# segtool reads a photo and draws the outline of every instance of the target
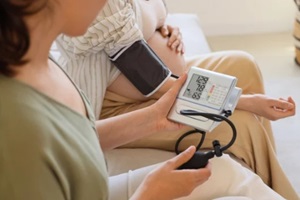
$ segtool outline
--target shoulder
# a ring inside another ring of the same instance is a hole
[[[111,16],[112,17],[122,19],[126,17],[129,18],[135,16],[136,8],[137,3],[135,1],[131,0],[130,1],[126,0],[109,0],[98,15],[98,16],[94,22],[94,24],[95,24],[104,20],[105,19],[109,20]]]
[[[0,135],[1,139],[7,139],[17,137],[15,138],[29,140],[35,138],[35,134],[39,133],[40,135],[47,130],[46,127],[51,125],[50,118],[47,109],[47,102],[39,95],[31,89],[17,82],[11,81],[6,81],[9,83],[0,85],[0,94],[4,94],[0,96]],[[31,143],[33,144],[36,139]]]
[[[39,108],[39,102],[32,98],[28,98],[24,97],[21,99],[1,98],[0,103],[0,146],[2,142],[3,142],[12,146],[15,146],[20,151],[24,147],[26,151],[27,146],[43,145],[43,140],[45,140],[41,138],[47,137],[48,134],[46,133],[52,125],[50,119],[47,115],[43,110]],[[23,145],[19,145],[20,142]]]

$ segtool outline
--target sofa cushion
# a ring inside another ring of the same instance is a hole
[[[174,14],[170,14],[168,15],[166,24],[174,25],[175,26],[179,27],[183,37],[183,41],[185,45],[186,51],[185,55],[190,56],[208,53],[211,52],[211,48],[210,48],[200,24],[198,16],[196,14],[176,13]]]
[[[127,171],[132,170],[159,163],[167,160],[175,156],[175,154],[176,153],[167,151],[155,149],[140,148],[134,149],[136,148],[119,148],[121,149],[116,149],[105,152],[106,162],[109,175],[111,176],[119,174],[129,172]]]
[[[105,152],[106,163],[108,171],[109,176],[112,176],[128,172],[129,170],[133,170],[152,165],[163,162],[177,155],[173,152],[163,150],[146,148],[121,148],[119,149],[115,149]],[[230,157],[239,163],[243,166],[251,170],[245,163],[233,155],[229,154]],[[208,151],[207,149],[202,151]]]

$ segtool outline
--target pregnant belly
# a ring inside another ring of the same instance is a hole
[[[167,43],[169,38],[168,37],[164,38],[160,33],[156,31],[147,41],[149,45],[160,58],[172,72],[173,74],[178,75],[182,74],[185,70],[186,66],[184,57],[180,52],[179,54],[174,50],[167,46]]]

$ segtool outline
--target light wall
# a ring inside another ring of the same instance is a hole
[[[296,11],[296,7],[293,0],[166,0],[170,12],[196,13],[199,17],[203,29],[206,35],[218,35],[241,34],[263,33],[272,32],[283,32],[292,30],[293,22]]]

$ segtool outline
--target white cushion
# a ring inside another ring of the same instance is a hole
[[[146,149],[136,148],[138,149],[132,148],[119,148],[121,149],[116,149],[105,152],[106,161],[108,172],[110,176],[119,174],[127,172],[130,170],[132,170],[159,163],[167,160],[175,156],[175,153],[162,150],[153,149],[149,149],[145,148]]]
[[[211,52],[211,48],[209,46],[205,36],[200,25],[198,16],[195,14],[175,13],[177,14],[169,14],[166,24],[174,25],[179,27],[183,37],[183,41],[185,45],[186,52],[185,55],[188,56],[203,54]]]

